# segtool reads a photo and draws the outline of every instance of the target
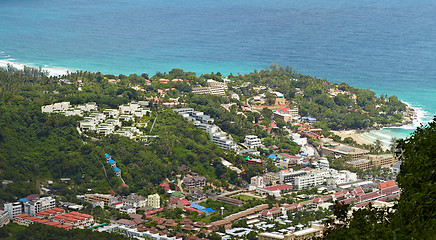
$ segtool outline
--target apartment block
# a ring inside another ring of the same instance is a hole
[[[9,220],[11,220],[15,217],[21,214],[22,214],[23,210],[22,204],[19,202],[16,202],[12,203],[8,203],[4,204],[4,210],[8,212],[9,218]]]
[[[244,144],[250,149],[254,149],[262,146],[261,141],[258,137],[259,136],[251,135],[246,135]]]
[[[101,194],[95,193],[97,194],[85,194],[85,201],[89,202],[96,201],[103,201],[105,207],[108,207],[118,202],[118,199],[109,194]]]
[[[365,155],[369,154],[369,150],[363,149],[341,144],[324,144],[324,145],[321,149],[323,154],[330,157],[334,158],[347,157],[351,160],[355,160],[363,158]]]
[[[156,193],[157,194],[149,195],[147,198],[147,202],[148,206],[149,206],[153,208],[160,208],[160,196]]]
[[[36,200],[34,200],[27,202],[24,203],[24,213],[29,215],[33,217],[34,216],[36,216],[36,214],[42,211],[49,210],[54,208],[56,204],[55,203],[55,199],[54,199],[51,197],[43,197],[45,198],[40,198]]]

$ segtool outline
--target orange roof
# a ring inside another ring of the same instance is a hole
[[[62,225],[60,223],[56,222],[49,222],[44,224],[52,226],[57,226]]]
[[[54,208],[50,210],[60,212],[65,212],[65,210],[60,208]]]
[[[19,215],[18,215],[15,217],[24,218],[22,217],[26,218],[31,217],[27,214],[21,214]]]
[[[394,180],[390,180],[390,181],[383,182],[378,185],[378,189],[382,189],[390,187],[396,186],[396,184]]]
[[[27,219],[32,221],[36,221],[41,220],[37,217],[28,217]]]

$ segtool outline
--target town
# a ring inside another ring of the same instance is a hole
[[[401,192],[395,180],[401,165],[394,150],[379,144],[358,144],[352,139],[343,139],[331,133],[326,121],[308,112],[302,99],[311,92],[297,87],[292,94],[294,101],[287,99],[277,86],[262,85],[215,76],[215,79],[206,79],[200,84],[177,78],[170,79],[162,78],[147,79],[141,84],[123,83],[122,79],[104,78],[109,87],[124,84],[132,91],[139,94],[147,93],[152,85],[163,86],[141,100],[130,100],[115,107],[91,102],[74,103],[63,101],[41,106],[40,111],[48,116],[62,115],[76,120],[75,128],[83,146],[98,144],[106,139],[120,139],[147,147],[154,146],[156,150],[175,143],[163,141],[168,131],[161,126],[172,126],[175,122],[195,136],[196,140],[216,152],[203,168],[191,163],[206,160],[196,159],[195,154],[183,155],[184,163],[173,166],[158,182],[147,181],[151,189],[141,190],[133,180],[134,169],[126,161],[119,149],[101,146],[94,157],[98,162],[97,171],[104,172],[102,181],[107,181],[111,188],[90,187],[81,190],[81,194],[63,196],[60,192],[74,192],[75,182],[87,180],[89,187],[94,180],[84,173],[74,179],[68,176],[57,179],[46,179],[38,184],[39,193],[20,197],[17,201],[4,203],[1,213],[0,226],[13,222],[19,225],[43,224],[64,229],[90,229],[97,232],[114,232],[138,239],[309,239],[323,236],[326,222],[332,218],[335,204],[346,204],[349,217],[355,211],[369,205],[382,209],[390,207],[399,199]],[[351,114],[368,115],[371,113],[358,107],[360,97],[342,85],[323,82],[325,101],[345,102],[343,109]],[[77,92],[86,92],[88,81],[59,79],[58,86],[72,87]],[[376,115],[385,116],[390,100],[380,98]],[[413,116],[407,113],[403,122],[409,122]],[[190,90],[189,95],[180,90],[182,85]],[[209,168],[213,168],[214,177],[207,174]],[[300,79],[289,79],[297,85]],[[246,130],[242,131],[234,126],[243,126]],[[5,186],[13,181],[2,180]],[[215,101],[219,98],[226,99],[220,103]],[[174,160],[166,159],[170,165]]]

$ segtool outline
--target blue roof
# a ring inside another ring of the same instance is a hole
[[[211,208],[205,208],[205,212],[208,213],[215,212],[213,211],[216,211]]]
[[[206,208],[198,204],[194,203],[191,202],[191,206],[195,209],[196,209],[205,213],[210,213],[214,211],[212,208]]]
[[[268,158],[275,159],[277,158],[277,156],[273,154],[272,154],[268,156]]]
[[[307,156],[309,154],[305,153],[300,153],[301,156]]]
[[[110,155],[106,153],[105,156],[106,158],[110,158]]]
[[[29,199],[26,197],[27,198],[23,198],[19,199],[19,202],[29,202]]]
[[[116,172],[120,170],[118,167],[115,167],[114,170]]]
[[[107,163],[113,164],[111,163],[115,163],[115,161],[111,159],[107,161],[109,162]]]

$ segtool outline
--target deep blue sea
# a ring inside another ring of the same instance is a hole
[[[173,68],[181,68],[199,73],[220,72],[224,74],[247,73],[276,63],[291,66],[300,72],[335,82],[346,82],[353,86],[372,89],[378,94],[396,95],[405,102],[418,109],[421,122],[428,122],[436,113],[436,0],[395,0],[387,1],[365,0],[356,1],[342,0],[261,0],[205,0],[201,1],[187,0],[146,0],[102,0],[98,1],[72,0],[0,0],[0,66],[9,63],[48,67],[53,73],[76,69],[118,74],[166,72]],[[391,128],[373,132],[373,136],[387,139],[391,136],[405,137],[417,124],[403,128]]]

